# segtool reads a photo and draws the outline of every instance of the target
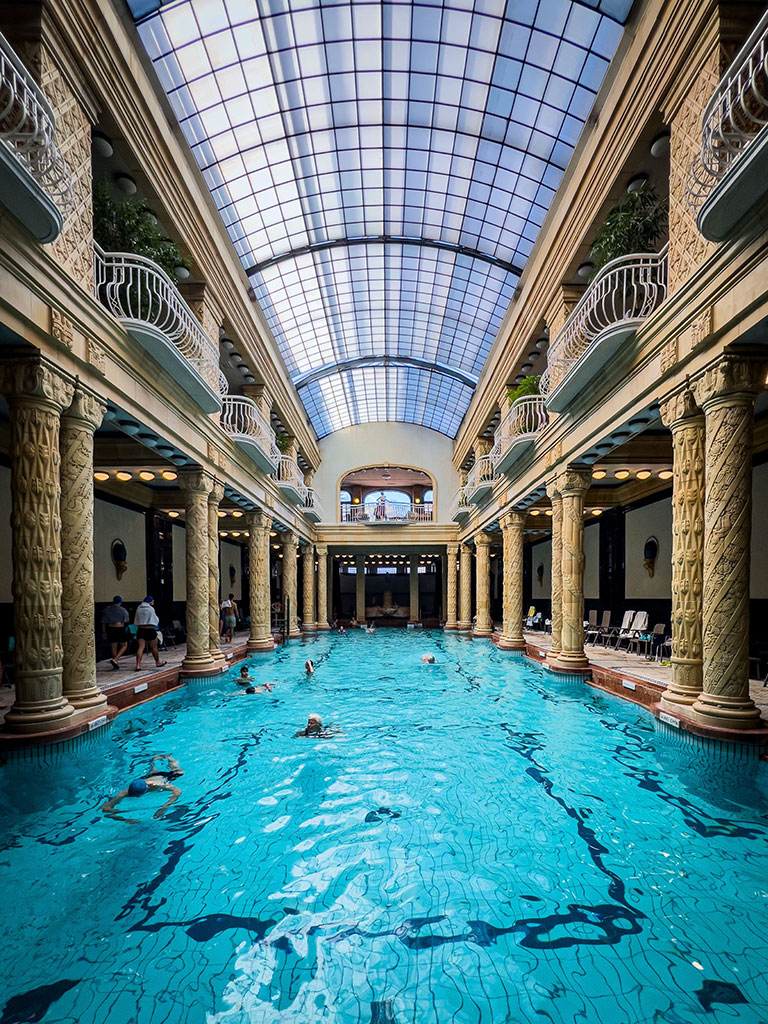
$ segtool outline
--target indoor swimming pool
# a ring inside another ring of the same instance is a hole
[[[748,1022],[768,1021],[768,764],[722,764],[657,733],[648,712],[592,688],[547,676],[540,667],[481,643],[435,632],[381,629],[375,634],[326,635],[248,661],[253,677],[276,683],[272,693],[245,694],[230,675],[182,689],[120,715],[109,734],[54,766],[2,768],[0,861],[5,882],[1,1024],[72,1022],[83,1024],[310,1024],[504,1024]],[[115,809],[131,823],[103,813],[102,805],[149,770],[160,754],[177,759],[183,774],[168,781],[182,792],[157,818],[170,789],[122,800]],[[314,711],[330,729],[328,738],[295,737]],[[316,663],[313,677],[303,674],[307,656]],[[437,665],[421,664],[423,652],[434,652]]]

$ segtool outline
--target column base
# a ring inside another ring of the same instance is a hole
[[[584,653],[572,652],[565,652],[561,651],[557,658],[556,664],[559,668],[567,670],[578,669],[585,669],[589,667],[589,660]]]
[[[493,631],[491,627],[482,627],[480,628],[476,628],[472,630],[472,634],[473,638],[489,638],[493,635]]]
[[[331,627],[329,623],[325,622],[317,622],[317,631],[330,631]]]
[[[249,639],[246,646],[246,653],[255,653],[265,651],[272,651],[275,647],[274,641],[271,636],[269,638],[257,639]]]
[[[472,629],[472,622],[460,621],[457,624],[456,629],[460,632],[467,633],[471,633]]]
[[[498,640],[497,647],[504,650],[517,651],[526,651],[526,643],[524,639],[520,638],[511,638],[501,635]]]
[[[183,673],[198,673],[211,672],[217,669],[216,664],[210,654],[185,657],[180,668]]]
[[[76,711],[82,710],[90,713],[100,708],[106,709],[107,705],[107,696],[96,686],[91,686],[86,689],[64,694],[65,697]]]
[[[663,706],[669,706],[669,710],[676,711],[681,708],[691,707],[698,699],[703,689],[703,661],[689,661],[672,657],[673,681],[663,693],[659,703]]]
[[[443,627],[444,630],[449,631],[455,631],[459,629],[458,622],[454,621],[455,622],[446,622]]]
[[[302,624],[302,632],[306,634],[307,633],[315,633],[318,628],[316,623],[312,622],[307,622]]]
[[[47,701],[37,702],[24,702],[16,701],[5,717],[3,729],[10,732],[19,733],[29,733],[44,732],[60,729],[69,725],[75,712],[71,704],[60,696]]]
[[[702,693],[691,707],[688,715],[698,724],[722,729],[737,730],[752,730],[760,727],[762,721],[759,709],[749,697],[732,697]]]

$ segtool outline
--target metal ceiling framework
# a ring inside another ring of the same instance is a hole
[[[354,0],[348,3],[289,0],[128,0],[142,39],[219,210],[318,436],[355,423],[393,419],[419,423],[455,437],[477,380],[620,37],[633,0]]]

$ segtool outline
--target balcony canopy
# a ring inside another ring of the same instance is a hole
[[[384,419],[416,422],[454,436],[474,390],[463,378],[477,379],[616,47],[633,0],[444,0],[438,3],[355,0],[351,3],[269,0],[128,0],[144,43],[195,156],[319,436],[354,423]],[[318,378],[311,371],[337,363],[347,364]],[[350,361],[372,356],[376,358],[349,370]]]

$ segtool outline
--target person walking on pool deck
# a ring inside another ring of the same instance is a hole
[[[234,594],[230,593],[227,598],[221,604],[221,608],[224,618],[225,635],[224,639],[229,643],[233,642],[235,628],[237,624],[238,614],[238,610],[234,598]]]
[[[148,645],[157,667],[161,667],[167,664],[166,660],[161,662],[159,656],[159,646],[157,629],[159,622],[156,611],[153,606],[154,600],[152,596],[146,596],[144,600],[137,608],[134,619],[134,624],[138,627],[137,634],[138,646],[136,656],[136,664],[135,671],[140,671],[141,663],[146,645]]]
[[[116,812],[116,805],[128,797],[138,797],[149,791],[167,790],[171,794],[167,801],[152,815],[156,819],[163,817],[167,808],[178,799],[182,791],[172,783],[184,774],[178,761],[170,755],[160,754],[151,759],[151,768],[148,774],[142,778],[133,780],[129,786],[103,805],[102,810],[106,815],[118,820],[128,823],[139,823],[139,819],[132,819],[124,817]],[[159,759],[165,759],[168,765],[167,769],[160,769],[155,766]]]
[[[122,604],[122,597],[118,595],[113,598],[112,603],[105,608],[101,616],[102,632],[103,638],[111,642],[111,649],[112,653],[111,664],[113,670],[119,670],[119,658],[126,652],[128,643],[128,636],[126,628],[130,618],[128,613]]]

